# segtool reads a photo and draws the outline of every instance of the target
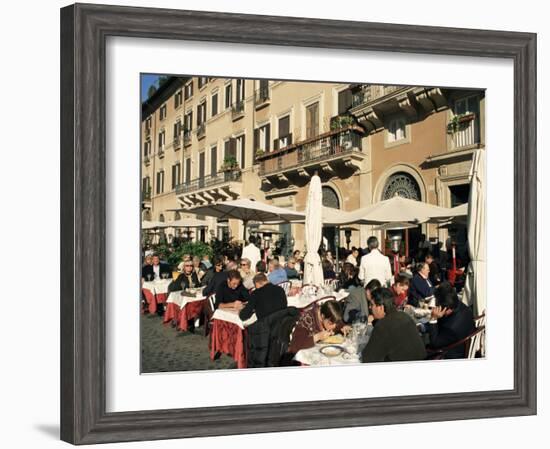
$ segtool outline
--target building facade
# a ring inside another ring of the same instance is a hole
[[[250,198],[301,211],[305,209],[309,180],[316,173],[322,178],[324,205],[344,210],[354,210],[397,194],[448,207],[463,203],[469,192],[468,176],[473,150],[484,145],[484,93],[480,91],[411,87],[196,77],[169,78],[142,106],[142,215],[144,220],[168,221],[185,217],[187,208],[227,199]],[[363,246],[374,229],[364,226],[355,226],[353,232],[327,227],[323,231],[331,250],[337,236],[340,246]],[[200,216],[208,222],[208,228],[197,230],[193,238],[204,240],[226,234],[241,238],[242,223],[232,220],[226,222]],[[284,224],[279,226],[280,245],[286,254],[293,248],[304,250],[303,224]],[[407,235],[413,247],[422,232],[434,239],[446,239],[447,231],[425,225]]]

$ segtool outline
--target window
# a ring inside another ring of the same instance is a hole
[[[213,94],[211,98],[211,116],[213,117],[217,115],[218,113],[218,94],[217,92]]]
[[[183,95],[181,90],[180,90],[175,94],[174,99],[174,107],[177,108],[182,105]]]
[[[164,171],[162,170],[158,172],[157,171],[156,188],[156,194],[160,194],[164,193]]]
[[[245,96],[245,80],[243,79],[237,79],[236,84],[236,103],[238,103],[244,100]]]
[[[292,135],[290,132],[290,115],[286,115],[288,116],[281,117],[278,122],[278,133],[279,137],[274,140],[274,150],[277,150],[286,146],[290,145],[292,142]]]
[[[230,108],[232,104],[232,84],[230,83],[225,86],[225,109]]]
[[[166,117],[167,111],[166,104],[163,104],[160,108],[159,114],[160,118],[160,120],[164,120]]]
[[[462,98],[455,101],[454,114],[457,115],[472,113],[479,115],[479,98],[476,96],[469,96],[471,97]]]
[[[270,123],[260,127],[255,130],[254,139],[254,151],[261,150],[266,151],[266,152],[270,150]]]
[[[144,142],[144,156],[146,157],[151,154],[151,142],[152,141],[148,140]]]
[[[313,138],[319,134],[319,103],[317,102],[310,105],[306,108],[306,139]]]
[[[142,178],[142,194],[147,197],[150,192],[150,178],[149,176]]]
[[[191,111],[187,113],[186,113],[184,117],[184,130],[187,131],[191,131],[193,127],[192,126],[193,112]]]
[[[235,139],[236,145],[236,149],[237,161],[240,162],[240,167],[244,169],[245,165],[245,135],[241,135]]]
[[[406,124],[404,119],[394,119],[390,121],[387,129],[388,133],[388,142],[394,142],[402,140],[406,138]]]
[[[178,184],[180,184],[181,168],[181,164],[178,162],[172,166],[172,190],[175,189]]]
[[[208,82],[208,78],[206,77],[199,77],[198,80],[198,85],[199,89],[203,87]]]
[[[158,150],[159,152],[163,151],[165,143],[165,130],[163,130],[159,132],[158,139]]]
[[[182,125],[180,120],[179,119],[174,123],[173,130],[173,140],[175,141],[179,139],[182,129]]]
[[[190,184],[191,178],[191,158],[187,158],[185,161],[185,180],[186,184]]]
[[[193,96],[193,83],[191,80],[189,83],[185,85],[184,90],[184,95],[185,101]]]
[[[145,124],[146,128],[146,130],[150,130],[151,128],[151,117],[148,117],[146,120]]]
[[[213,146],[210,150],[210,155],[211,175],[215,176],[217,172],[217,146]]]
[[[199,126],[203,124],[206,120],[206,101],[205,99],[202,103],[197,106],[197,126]]]
[[[237,159],[236,144],[236,142],[234,138],[230,138],[224,142],[224,159],[231,158]]]
[[[347,112],[350,107],[351,109],[352,103],[352,94],[350,89],[346,89],[338,93],[338,115],[343,114]]]

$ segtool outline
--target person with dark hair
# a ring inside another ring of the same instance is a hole
[[[346,323],[351,323],[358,320],[368,320],[369,308],[365,290],[362,286],[358,276],[359,269],[350,263],[345,263],[342,270],[340,278],[340,284],[342,289],[346,290],[350,294],[345,298],[343,314],[343,318]]]
[[[367,244],[370,251],[369,253],[361,258],[360,266],[359,279],[366,285],[373,279],[377,279],[384,285],[388,287],[392,280],[392,272],[389,258],[382,254],[378,248],[379,244],[377,237],[372,236],[367,240]]]
[[[248,301],[244,308],[240,311],[239,315],[240,319],[244,321],[248,319],[255,313],[259,320],[275,312],[283,309],[287,307],[287,299],[284,290],[280,287],[269,282],[265,274],[261,273],[255,275],[253,279],[255,290],[251,293]]]
[[[441,271],[438,265],[435,261],[433,254],[430,252],[426,252],[424,255],[423,261],[429,265],[429,278],[432,285],[436,286],[440,284],[442,280],[441,275]]]
[[[372,292],[377,289],[383,287],[378,279],[373,279],[366,285],[365,289],[367,300],[370,304],[371,304],[373,300],[372,296]]]
[[[450,345],[463,339],[472,333],[475,329],[475,325],[471,309],[461,302],[458,298],[456,291],[449,282],[444,281],[434,290],[434,294],[436,301],[436,307],[432,309],[432,319],[426,326],[429,337],[429,347],[435,349],[439,349]],[[444,358],[453,359],[466,357],[465,348],[464,344],[445,352]]]
[[[406,313],[399,311],[395,308],[393,292],[386,288],[379,288],[372,291],[373,303],[373,316],[378,321],[373,330],[369,341],[362,352],[361,362],[411,361],[416,360],[422,360],[426,358],[426,350],[414,322]]]
[[[201,280],[201,285],[205,287],[203,290],[203,294],[206,296],[212,293],[214,293],[215,289],[220,282],[226,279],[226,274],[223,269],[224,267],[224,263],[223,256],[219,255],[216,255],[213,260],[213,264],[211,268],[207,270],[205,274]],[[214,278],[217,280],[214,283]]]
[[[169,265],[163,262],[161,262],[159,254],[152,254],[151,265],[145,265],[142,269],[142,277],[147,281],[152,281],[158,279],[165,278],[169,278],[171,275],[171,269]]]
[[[265,262],[261,260],[256,264],[256,274],[263,273],[265,274],[267,271],[267,266]]]
[[[345,334],[349,331],[350,327],[344,324],[342,312],[340,304],[334,300],[324,302],[321,306],[315,303],[310,307],[302,311],[294,329],[292,333],[289,348],[289,352],[296,353],[300,350],[313,347],[316,343],[325,339],[337,332],[341,332]]]
[[[359,251],[356,247],[352,247],[351,250],[350,254],[347,257],[345,262],[348,263],[352,264],[354,266],[358,266]]]
[[[410,287],[410,292],[408,302],[408,304],[414,307],[419,307],[421,301],[433,295],[433,285],[429,278],[430,270],[429,265],[425,262],[419,262],[416,266],[416,272],[413,277]]]
[[[409,277],[401,273],[395,276],[395,281],[393,285],[390,289],[394,296],[394,303],[397,309],[399,310],[403,308],[407,300],[408,293],[410,282]]]
[[[322,262],[323,275],[324,279],[336,279],[336,274],[333,268],[333,265],[331,261],[325,258]]]
[[[249,294],[247,289],[242,284],[242,278],[239,272],[235,269],[227,271],[227,277],[226,282],[221,283],[216,290],[216,295],[215,308],[226,309],[242,310],[245,302],[249,301]]]

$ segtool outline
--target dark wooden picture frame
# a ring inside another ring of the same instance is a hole
[[[61,439],[74,444],[82,444],[328,428],[526,415],[536,414],[536,52],[536,34],[359,22],[80,4],[61,9]],[[105,49],[107,36],[118,36],[379,51],[508,58],[514,62],[514,316],[514,386],[511,390],[380,398],[214,407],[194,409],[176,409],[106,413],[105,327],[106,293],[104,265],[106,224]]]

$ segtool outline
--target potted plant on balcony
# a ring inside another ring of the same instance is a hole
[[[239,168],[238,167],[238,163],[235,157],[233,156],[226,156],[222,164],[221,169],[224,172],[230,172],[234,171]]]
[[[354,119],[352,116],[348,115],[339,115],[337,116],[332,118],[330,126],[331,130],[335,130],[343,128],[354,125]]]
[[[447,125],[447,134],[453,134],[459,131],[466,129],[471,121],[475,118],[475,113],[464,113],[462,114],[458,114],[454,115]]]
[[[265,150],[263,149],[256,149],[255,154],[256,159],[257,159],[264,155],[265,154]]]

